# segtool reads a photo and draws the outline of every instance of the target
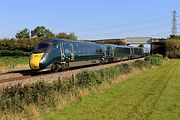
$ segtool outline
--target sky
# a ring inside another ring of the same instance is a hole
[[[178,24],[180,17],[180,0],[0,0],[0,38],[14,38],[16,33],[24,28],[31,30],[38,26],[44,26],[49,29],[56,34],[60,32],[75,32],[79,39],[105,39],[114,38],[137,37],[157,37],[164,38],[168,37],[171,33],[172,23],[172,11],[176,9],[177,15],[177,28],[180,28],[180,24]],[[177,29],[179,35],[180,34],[179,29]]]

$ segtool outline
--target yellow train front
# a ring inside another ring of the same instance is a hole
[[[57,45],[56,39],[47,39],[39,43],[36,47],[32,52],[31,57],[29,61],[29,65],[31,69],[36,71],[43,70],[51,70],[52,68],[52,64],[50,63],[55,63],[60,61],[59,56],[61,56],[60,48],[59,50],[58,48],[60,47],[58,43]]]

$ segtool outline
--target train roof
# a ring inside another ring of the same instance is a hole
[[[70,40],[68,39],[63,39],[53,38],[50,38],[46,39],[40,42],[41,43],[48,43],[46,44],[55,43],[63,42],[70,43],[68,42],[75,43],[88,44],[96,44],[98,43],[91,42],[77,41]]]
[[[130,48],[130,46],[119,45],[111,44],[107,44],[110,46],[119,47],[126,48]]]
[[[71,40],[62,39],[54,38],[50,38],[46,39],[40,42],[41,43],[50,43],[63,42],[74,42]]]

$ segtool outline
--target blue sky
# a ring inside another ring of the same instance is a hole
[[[31,30],[37,26],[42,25],[49,29],[54,33],[65,32],[75,32],[76,35],[78,35],[79,39],[95,39],[116,38],[120,38],[136,36],[157,37],[167,37],[171,32],[172,15],[171,14],[174,9],[177,13],[177,22],[180,21],[180,0],[0,0],[0,38],[9,38],[14,37],[16,33],[26,27]],[[176,27],[180,28],[179,23]]]

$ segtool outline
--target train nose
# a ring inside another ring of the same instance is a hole
[[[30,68],[36,70],[40,69],[40,66],[39,66],[41,58],[43,57],[44,53],[35,53],[37,54],[32,54],[30,59],[29,64]]]

